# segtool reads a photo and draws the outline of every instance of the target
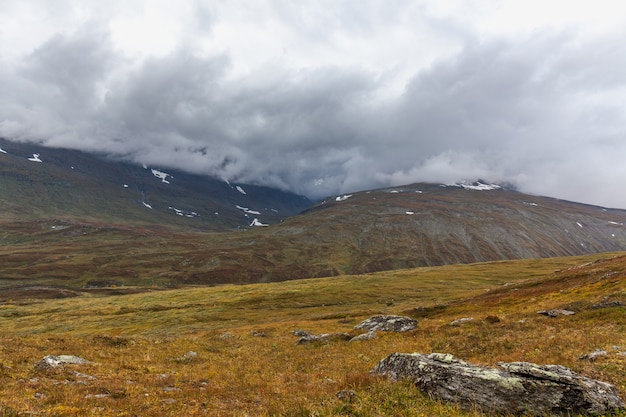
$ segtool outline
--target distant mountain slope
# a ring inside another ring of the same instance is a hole
[[[299,223],[332,225],[329,230],[316,228],[338,243],[350,260],[351,272],[361,272],[408,267],[477,262],[506,259],[564,256],[626,249],[626,210],[609,209],[543,197],[533,196],[491,185],[477,183],[473,185],[418,184],[339,196],[322,202],[283,227]]]
[[[303,213],[271,226],[245,229],[239,232],[219,233],[178,232],[52,220],[4,223],[0,241],[0,287],[25,285],[35,283],[49,285],[90,286],[113,282],[117,285],[166,286],[202,284],[265,282],[360,273],[414,267],[512,259],[563,256],[626,250],[626,211],[592,206],[525,194],[488,185],[444,186],[436,184],[414,184],[406,186],[363,192],[326,199]]]
[[[155,167],[142,167],[73,150],[46,148],[35,145],[16,143],[0,139],[0,220],[27,220],[45,218],[54,218],[144,226],[154,226],[184,230],[230,230],[251,225],[275,224],[290,216],[297,214],[312,204],[308,198],[270,188],[240,184],[232,184],[206,176],[192,175]]]

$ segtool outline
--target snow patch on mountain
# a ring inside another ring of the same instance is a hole
[[[152,206],[149,204],[145,202],[142,202],[142,204],[146,207],[150,209],[152,209]]]
[[[261,213],[257,211],[249,209],[249,208],[237,205],[235,207],[240,210],[242,210],[245,214],[260,215],[261,215]]]
[[[254,218],[250,225],[251,226],[262,227],[266,227],[270,225],[262,223],[256,218]]]
[[[2,153],[6,154],[8,152],[4,150],[5,149],[0,148],[0,153]]]
[[[344,201],[353,196],[352,195],[352,194],[348,195],[345,195],[336,197],[335,201],[339,202]]]
[[[182,217],[193,218],[199,216],[198,213],[197,213],[193,211],[187,212],[189,211],[184,211],[180,209],[170,206],[169,205],[168,209],[174,211],[176,215],[178,215]]]
[[[168,177],[173,178],[170,174],[160,171],[156,169],[151,169],[152,174],[156,177],[160,179],[161,179],[162,182],[167,184],[171,183],[167,180]]]
[[[43,162],[40,158],[40,154],[36,153],[33,153],[33,157],[32,158],[28,158],[29,161],[36,162]]]
[[[485,184],[479,181],[471,184],[457,183],[449,184],[449,186],[459,187],[467,190],[484,191],[495,190],[503,188],[496,184]]]
[[[245,195],[247,194],[243,188],[238,185],[236,187],[237,191],[239,191],[241,193]]]

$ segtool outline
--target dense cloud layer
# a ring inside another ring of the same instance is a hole
[[[427,2],[297,2],[274,1],[252,11],[236,4],[230,8],[190,1],[176,13],[155,1],[153,10],[130,2],[116,2],[87,11],[77,6],[86,2],[60,1],[55,9],[33,0],[0,6],[1,19],[14,21],[2,34],[0,74],[4,92],[0,96],[0,134],[8,139],[105,152],[157,167],[174,167],[236,181],[276,186],[316,197],[342,192],[421,181],[448,182],[479,179],[513,183],[525,191],[626,209],[626,197],[621,186],[626,178],[626,108],[626,51],[622,29],[597,33],[583,25],[506,33],[479,29],[476,22],[458,17],[462,10],[441,11]],[[30,40],[17,42],[20,27],[14,20],[24,19],[33,11],[22,4],[27,3],[58,25],[34,31]],[[140,22],[164,23],[153,33]],[[489,13],[483,12],[480,22],[489,23]]]

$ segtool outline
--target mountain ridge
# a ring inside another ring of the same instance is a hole
[[[0,237],[0,288],[40,283],[81,287],[110,282],[126,286],[173,286],[264,282],[365,273],[416,267],[576,255],[626,250],[626,211],[525,194],[508,187],[482,182],[470,184],[437,184],[419,183],[328,197],[314,204],[303,197],[262,187],[219,181],[172,171],[139,167],[60,150],[41,152],[36,147],[22,149],[33,155],[34,162],[23,156],[0,155],[0,223],[3,231]],[[93,165],[68,164],[69,155],[88,162]],[[95,170],[108,173],[102,177],[94,176]],[[66,165],[51,164],[55,157]],[[5,150],[6,142],[0,142],[0,148]]]
[[[106,155],[92,154],[80,151],[11,142],[0,138],[0,200],[3,209],[0,216],[6,220],[15,219],[19,220],[52,217],[137,225],[172,228],[179,230],[230,230],[251,225],[276,224],[308,207],[312,202],[306,197],[267,187],[229,182],[210,177],[155,167],[142,166],[112,159]]]

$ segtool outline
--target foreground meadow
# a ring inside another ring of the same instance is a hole
[[[0,299],[0,416],[343,416],[477,416],[482,414],[430,400],[406,382],[396,383],[369,376],[369,371],[391,352],[449,353],[471,362],[492,365],[499,361],[524,361],[565,365],[584,375],[614,384],[626,399],[626,255],[613,253],[584,257],[513,261],[414,269],[366,275],[240,286],[193,287],[171,290],[153,290],[127,295],[107,296],[88,294],[78,297],[53,300]],[[360,334],[352,328],[362,320],[377,314],[405,314],[420,320],[417,329],[404,333],[379,333],[376,339],[357,342],[338,341],[297,345],[293,330],[304,329],[314,334],[340,332]],[[76,355],[90,362],[46,371],[35,366],[45,355]],[[538,310],[555,309],[575,310],[576,315],[552,318],[537,314]],[[581,360],[580,356],[601,349],[608,353],[593,361]],[[342,390],[354,390],[354,397],[340,399],[335,395]],[[474,319],[459,326],[450,326],[451,321],[468,316]]]

